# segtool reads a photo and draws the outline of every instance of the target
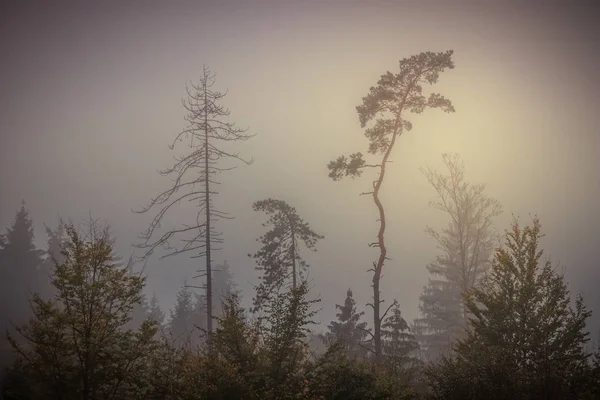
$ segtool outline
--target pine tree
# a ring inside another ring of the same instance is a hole
[[[154,292],[149,305],[149,315],[152,320],[155,321],[159,329],[163,328],[165,323],[165,315],[163,311],[160,306],[159,301],[155,293]]]
[[[306,282],[302,282],[294,289],[280,292],[269,298],[269,302],[265,306],[265,315],[262,319],[262,335],[265,353],[269,363],[269,367],[267,385],[270,389],[270,398],[284,399],[293,398],[293,394],[301,391],[304,386],[303,379],[299,372],[308,355],[308,347],[305,342],[310,331],[307,326],[314,323],[313,319],[316,313],[311,307],[321,300],[308,300],[308,287]]]
[[[465,167],[458,155],[443,154],[442,157],[449,174],[444,174],[428,169],[421,170],[437,194],[437,198],[429,203],[431,207],[445,213],[449,218],[448,226],[440,232],[428,227],[426,231],[435,241],[442,253],[427,267],[430,277],[420,297],[420,307],[421,317],[414,321],[418,339],[421,344],[424,358],[431,361],[435,360],[442,354],[447,353],[458,339],[464,338],[468,315],[462,295],[478,284],[490,267],[490,261],[498,238],[492,228],[493,219],[501,213],[502,209],[498,201],[485,195],[485,184],[474,185],[465,181],[464,174]]]
[[[193,301],[192,294],[187,286],[184,285],[180,290],[177,295],[175,307],[171,312],[169,324],[169,330],[173,341],[176,346],[185,347],[191,346],[191,338],[194,333],[193,318]]]
[[[419,346],[406,321],[402,316],[398,302],[395,299],[388,315],[382,324],[383,346],[383,353],[394,373],[397,374],[403,370],[407,370],[412,369],[417,366],[417,361],[414,352]]]
[[[588,367],[588,355],[584,349],[588,334],[585,330],[585,323],[591,312],[587,310],[581,297],[576,298],[573,309],[569,292],[563,276],[555,272],[550,262],[540,263],[543,252],[539,247],[542,226],[536,216],[532,225],[521,228],[516,221],[506,235],[505,246],[497,250],[489,275],[480,287],[474,288],[468,295],[466,303],[470,314],[468,336],[456,344],[456,356],[444,358],[440,366],[432,368],[427,372],[437,398],[451,399],[456,398],[466,399],[485,398],[554,399],[575,398],[585,390],[579,378]]]
[[[222,311],[223,301],[236,291],[236,285],[233,279],[233,276],[231,272],[229,263],[225,261],[221,264],[216,264],[213,276],[213,299],[212,303],[214,306],[214,315],[218,316],[222,315]]]
[[[366,356],[366,350],[362,343],[370,332],[367,329],[367,322],[360,321],[365,312],[357,312],[356,303],[353,297],[352,290],[348,289],[344,305],[335,305],[339,311],[336,315],[338,321],[331,321],[328,327],[329,332],[325,333],[325,341],[330,346],[338,342],[343,346],[348,356],[355,358]]]
[[[362,100],[362,104],[356,107],[360,122],[361,128],[366,128],[364,134],[369,141],[368,152],[379,157],[374,163],[368,163],[360,151],[346,156],[342,155],[328,164],[329,177],[336,181],[348,176],[353,178],[361,176],[366,168],[374,168],[378,173],[365,195],[371,195],[379,214],[377,240],[368,245],[379,249],[379,255],[369,271],[373,272],[372,280],[373,300],[371,304],[373,311],[373,338],[376,361],[382,360],[382,346],[381,325],[383,318],[381,311],[382,300],[380,290],[380,282],[385,261],[389,259],[388,252],[385,241],[385,231],[388,224],[380,194],[386,173],[386,169],[396,143],[402,134],[412,129],[412,124],[407,118],[409,112],[419,114],[427,109],[438,108],[446,112],[454,112],[454,108],[450,100],[437,93],[431,93],[428,97],[423,94],[423,86],[436,84],[440,74],[446,70],[454,68],[452,58],[453,50],[439,53],[424,52],[399,61],[399,69],[397,73],[387,72],[381,76],[376,86],[371,87],[369,92]]]
[[[261,272],[261,281],[257,288],[253,311],[258,311],[264,303],[268,302],[273,294],[283,288],[296,289],[304,280],[308,265],[301,256],[300,249],[302,242],[307,250],[316,251],[316,243],[324,237],[314,232],[309,225],[297,214],[296,209],[284,201],[269,198],[265,200],[258,201],[253,204],[254,211],[263,211],[270,217],[264,225],[272,228],[258,239],[262,246],[254,255],[248,255],[257,261],[256,269]]]
[[[206,296],[199,293],[192,293],[192,307],[189,321],[190,325],[190,344],[193,349],[196,349],[206,342],[206,317],[207,309]],[[216,312],[221,309],[220,304],[214,301],[213,304],[219,304],[219,307],[215,307],[213,315],[216,317],[221,314]],[[216,327],[218,324],[218,318],[214,322]]]
[[[47,241],[45,258],[42,263],[40,270],[38,288],[38,293],[45,298],[52,298],[56,293],[54,286],[51,283],[51,278],[54,273],[56,265],[64,263],[64,257],[62,253],[62,247],[66,239],[65,236],[64,222],[60,220],[56,228],[53,229],[44,224],[47,237]]]
[[[24,323],[30,315],[28,300],[31,293],[40,291],[40,286],[42,273],[41,269],[43,261],[43,251],[36,248],[34,241],[34,226],[23,201],[21,207],[16,214],[12,227],[7,229],[0,251],[0,299],[0,324],[3,329],[9,327],[11,323],[18,324]]]

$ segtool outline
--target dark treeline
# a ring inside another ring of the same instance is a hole
[[[386,72],[356,109],[374,161],[367,162],[361,152],[339,157],[328,165],[332,180],[360,177],[372,169],[376,174],[364,195],[371,196],[380,216],[372,244],[380,252],[361,288],[370,287],[374,296],[368,305],[356,304],[351,287],[338,304],[323,304],[309,292],[308,269],[303,252],[316,250],[325,237],[314,231],[298,210],[284,200],[270,198],[254,202],[253,211],[266,214],[265,233],[256,239],[260,247],[250,256],[259,278],[251,308],[246,309],[227,261],[215,263],[217,252],[227,246],[217,228],[233,217],[218,208],[217,176],[236,166],[223,161],[250,163],[230,147],[253,137],[227,120],[230,112],[218,104],[225,95],[212,89],[216,79],[206,67],[200,83],[188,89],[186,127],[172,143],[189,140],[188,152],[160,174],[171,177],[173,185],[153,198],[140,212],[156,212],[136,246],[143,250],[142,260],[161,250],[163,258],[185,254],[203,260],[196,277],[182,286],[170,310],[162,310],[157,297],[144,294],[146,277],[135,268],[139,260],[131,256],[126,262],[115,250],[115,240],[108,226],[91,219],[84,224],[60,221],[54,226],[46,226],[47,243],[44,249],[35,248],[34,225],[24,202],[0,239],[0,324],[5,334],[0,342],[0,399],[422,399],[600,399],[600,353],[590,347],[586,324],[591,314],[581,297],[572,297],[562,274],[542,258],[542,224],[536,216],[523,225],[516,217],[509,227],[496,227],[495,220],[503,211],[499,201],[486,195],[484,184],[471,184],[465,177],[466,168],[458,155],[443,154],[445,170],[422,169],[423,175],[432,188],[431,212],[443,212],[448,223],[444,229],[425,228],[439,250],[425,267],[430,276],[419,299],[420,317],[409,323],[403,316],[403,306],[391,295],[380,291],[380,281],[394,246],[385,241],[386,227],[397,222],[387,219],[379,191],[384,188],[385,169],[402,134],[413,129],[407,115],[435,108],[454,113],[452,103],[439,93],[423,94],[425,87],[435,84],[444,71],[454,68],[451,51],[439,53],[428,52],[400,60],[398,72]],[[194,205],[196,214],[189,224],[163,231],[160,223],[169,210],[187,198]],[[325,334],[314,334],[317,310],[323,306],[337,309],[336,319],[328,323]],[[365,317],[366,306],[373,310],[372,319]]]

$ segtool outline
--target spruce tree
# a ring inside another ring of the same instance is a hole
[[[485,195],[485,184],[472,184],[466,181],[464,176],[465,166],[457,154],[443,154],[442,158],[448,173],[440,173],[429,168],[421,170],[436,193],[436,199],[430,202],[430,207],[444,213],[449,220],[446,228],[439,231],[429,227],[426,231],[436,243],[441,253],[426,267],[430,275],[428,282],[419,298],[419,308],[422,315],[415,322],[415,331],[422,348],[424,358],[432,362],[442,354],[449,352],[456,340],[464,338],[467,321],[467,312],[462,295],[478,284],[489,269],[493,251],[498,243],[498,238],[492,226],[493,220],[501,213],[502,209],[498,201]]]
[[[536,216],[532,225],[523,228],[515,221],[511,230],[506,232],[505,246],[497,250],[490,273],[480,287],[472,289],[466,300],[470,314],[468,336],[457,343],[454,356],[444,358],[440,366],[429,369],[430,381],[437,397],[446,399],[461,398],[467,399],[484,398],[555,399],[575,398],[585,390],[581,380],[582,374],[588,367],[588,356],[584,348],[588,340],[585,323],[591,312],[587,310],[581,297],[577,297],[573,304],[563,276],[556,272],[549,261],[541,262],[543,252],[539,246],[542,235],[540,222]]]
[[[34,230],[33,223],[23,201],[21,207],[17,212],[12,226],[6,230],[0,252],[0,302],[0,324],[3,330],[13,324],[20,324],[25,322],[31,314],[28,302],[31,293],[38,292],[40,288],[42,272],[41,270],[44,252],[36,247],[34,243]]]
[[[165,315],[163,311],[160,306],[158,298],[154,292],[150,301],[149,308],[149,314],[151,319],[156,322],[157,326],[160,328],[164,328],[165,319]]]
[[[181,347],[187,347],[191,346],[191,338],[194,333],[195,335],[192,316],[193,316],[193,299],[192,294],[187,286],[184,285],[177,294],[176,303],[174,308],[171,312],[169,324],[169,329],[174,345]]]
[[[382,325],[383,345],[383,353],[389,366],[394,373],[397,374],[406,370],[410,370],[417,366],[418,362],[413,352],[418,349],[419,346],[406,321],[402,316],[400,307],[398,302],[394,301],[392,306],[389,310],[389,314],[384,320]]]
[[[360,321],[365,312],[357,312],[356,303],[353,297],[352,290],[348,288],[344,305],[336,305],[336,309],[340,311],[336,314],[337,321],[331,321],[328,327],[329,332],[325,333],[325,341],[330,346],[337,343],[343,347],[348,356],[353,357],[364,357],[366,353],[364,345],[362,343],[370,332],[367,329],[367,322]]]

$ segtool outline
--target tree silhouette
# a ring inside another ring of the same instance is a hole
[[[233,218],[217,208],[213,199],[219,193],[214,187],[220,183],[215,176],[236,166],[225,167],[220,164],[223,159],[236,160],[248,164],[252,163],[236,154],[217,147],[218,143],[224,144],[235,141],[245,141],[254,136],[246,133],[247,129],[239,129],[234,123],[224,121],[230,114],[229,110],[218,104],[227,94],[212,90],[215,83],[215,77],[205,65],[199,85],[186,86],[188,99],[183,101],[183,105],[187,112],[185,119],[188,123],[188,127],[178,134],[170,147],[172,151],[176,143],[188,139],[191,152],[183,156],[175,156],[176,162],[171,168],[159,171],[161,175],[172,177],[173,183],[170,188],[162,192],[152,199],[149,205],[135,212],[144,213],[153,208],[159,209],[149,227],[140,237],[142,242],[136,245],[145,250],[144,258],[150,256],[157,247],[164,247],[168,252],[162,258],[178,254],[192,252],[196,253],[192,258],[205,257],[205,270],[199,269],[197,277],[206,276],[207,308],[207,327],[208,333],[212,332],[212,274],[211,263],[213,253],[223,241],[222,234],[215,229],[216,223],[222,219]],[[179,228],[171,229],[161,235],[157,233],[165,215],[177,204],[184,200],[195,203],[197,207],[196,218]],[[172,242],[177,238],[182,238],[178,245]]]
[[[514,398],[537,399],[590,398],[578,395],[585,391],[585,370],[589,368],[589,354],[585,349],[589,333],[585,331],[586,320],[592,315],[579,295],[573,303],[563,275],[556,272],[549,261],[541,262],[543,252],[539,246],[542,237],[540,220],[535,216],[532,224],[521,228],[516,220],[506,233],[505,246],[496,250],[492,267],[482,284],[468,292],[466,304],[470,312],[468,333],[466,338],[457,342],[454,354],[442,358],[442,362],[428,370],[435,398],[459,398],[463,399],[486,398]]]
[[[386,227],[386,222],[384,208],[380,199],[380,191],[384,180],[387,164],[397,139],[403,132],[411,130],[413,125],[404,116],[408,112],[419,114],[429,108],[439,108],[446,112],[455,112],[450,100],[437,93],[431,93],[428,98],[423,95],[423,85],[436,83],[442,71],[454,68],[452,58],[452,50],[440,53],[424,52],[399,61],[399,73],[388,72],[382,76],[375,87],[371,87],[369,94],[363,98],[362,104],[356,107],[362,129],[366,128],[365,135],[369,141],[368,153],[381,156],[380,163],[368,164],[360,152],[340,157],[328,164],[329,177],[336,181],[346,176],[359,177],[365,168],[376,168],[379,173],[377,179],[373,181],[372,190],[362,194],[371,195],[379,213],[379,229],[376,242],[370,244],[370,246],[379,248],[380,254],[372,269],[373,304],[372,302],[374,325],[374,346],[377,361],[381,360],[381,329],[382,317],[380,312],[381,298],[379,289],[384,263],[388,259],[384,236]]]
[[[430,276],[428,283],[420,297],[420,309],[422,317],[415,321],[419,339],[425,345],[427,357],[433,361],[442,353],[448,351],[456,340],[464,336],[467,319],[467,311],[464,304],[463,295],[473,288],[482,278],[489,269],[493,251],[498,243],[498,236],[492,228],[493,219],[503,211],[500,203],[484,194],[485,184],[472,185],[464,180],[464,164],[457,155],[443,154],[442,158],[449,174],[442,174],[429,168],[421,170],[437,194],[436,200],[430,202],[430,207],[446,213],[450,219],[448,227],[440,232],[428,227],[426,231],[435,241],[441,253],[436,260],[427,266]]]
[[[256,312],[274,291],[291,282],[292,289],[296,289],[298,277],[303,280],[303,274],[309,266],[300,255],[299,246],[302,242],[308,250],[316,251],[316,243],[325,237],[314,232],[306,222],[298,216],[297,211],[283,200],[269,199],[258,201],[253,204],[254,211],[263,211],[270,217],[262,226],[271,226],[270,230],[257,239],[262,245],[261,249],[253,255],[249,255],[257,261],[257,270],[262,272],[261,281],[257,288],[257,293],[254,303]]]
[[[121,267],[113,252],[114,242],[110,236],[108,226],[101,227],[92,221],[88,232],[79,233],[72,224],[66,225],[66,241],[63,248],[63,262],[56,267],[52,282],[56,289],[56,297],[47,301],[35,293],[31,301],[33,316],[29,323],[17,328],[18,336],[9,335],[9,341],[20,357],[21,362],[31,380],[30,384],[43,392],[41,398],[121,399],[130,397],[137,392],[146,363],[145,357],[154,349],[153,335],[157,332],[154,323],[146,320],[138,330],[126,329],[127,324],[131,319],[131,312],[140,301],[145,278],[130,275],[127,267]],[[16,339],[23,337],[25,344]]]
[[[336,309],[340,311],[336,314],[337,321],[331,321],[328,327],[329,332],[325,333],[325,341],[330,346],[339,341],[349,356],[354,357],[358,357],[365,354],[364,348],[360,344],[370,332],[367,329],[367,322],[360,321],[365,312],[358,312],[353,295],[352,290],[348,289],[345,300],[343,305],[336,305]]]

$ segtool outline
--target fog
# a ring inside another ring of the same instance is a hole
[[[467,181],[487,184],[486,194],[500,201],[505,210],[494,226],[501,231],[508,228],[514,214],[529,223],[531,214],[539,215],[546,235],[543,248],[554,264],[564,268],[573,293],[582,293],[591,309],[600,313],[600,295],[597,290],[600,228],[600,190],[599,139],[598,14],[574,3],[564,9],[547,2],[535,4],[476,2],[332,2],[253,2],[163,3],[22,6],[0,10],[0,87],[0,226],[9,227],[23,199],[36,227],[36,241],[44,248],[43,222],[54,227],[60,217],[80,222],[90,214],[111,224],[120,255],[129,257],[138,234],[147,228],[152,215],[132,213],[171,183],[156,172],[171,165],[173,154],[167,146],[185,125],[182,103],[186,82],[199,80],[204,63],[217,73],[216,88],[229,91],[224,103],[231,111],[231,119],[257,136],[234,149],[256,161],[222,174],[218,206],[236,217],[218,224],[226,240],[215,261],[227,260],[248,304],[258,277],[249,254],[258,250],[264,215],[252,211],[252,202],[270,197],[287,200],[323,239],[316,253],[306,253],[314,294],[321,297],[320,330],[335,317],[335,305],[343,302],[347,288],[352,288],[359,307],[366,310],[372,294],[370,268],[379,251],[368,246],[378,232],[377,211],[371,199],[358,193],[369,190],[370,178],[332,182],[325,165],[340,154],[368,150],[355,108],[383,73],[397,69],[399,59],[424,51],[454,50],[455,69],[443,73],[435,89],[451,99],[457,111],[452,115],[433,110],[411,119],[415,128],[398,139],[381,193],[387,216],[388,261],[385,266],[381,293],[388,302],[397,297],[407,321],[418,316],[418,297],[427,281],[426,265],[436,257],[436,245],[423,230],[446,225],[447,217],[427,205],[436,195],[418,168],[427,166],[443,171],[442,152],[458,152],[465,163]],[[155,255],[147,262],[148,294],[156,293],[166,311],[172,307],[177,291],[204,263],[184,255],[161,260]],[[194,214],[184,208],[166,218],[173,225]],[[593,316],[591,329],[600,329],[600,317]]]

